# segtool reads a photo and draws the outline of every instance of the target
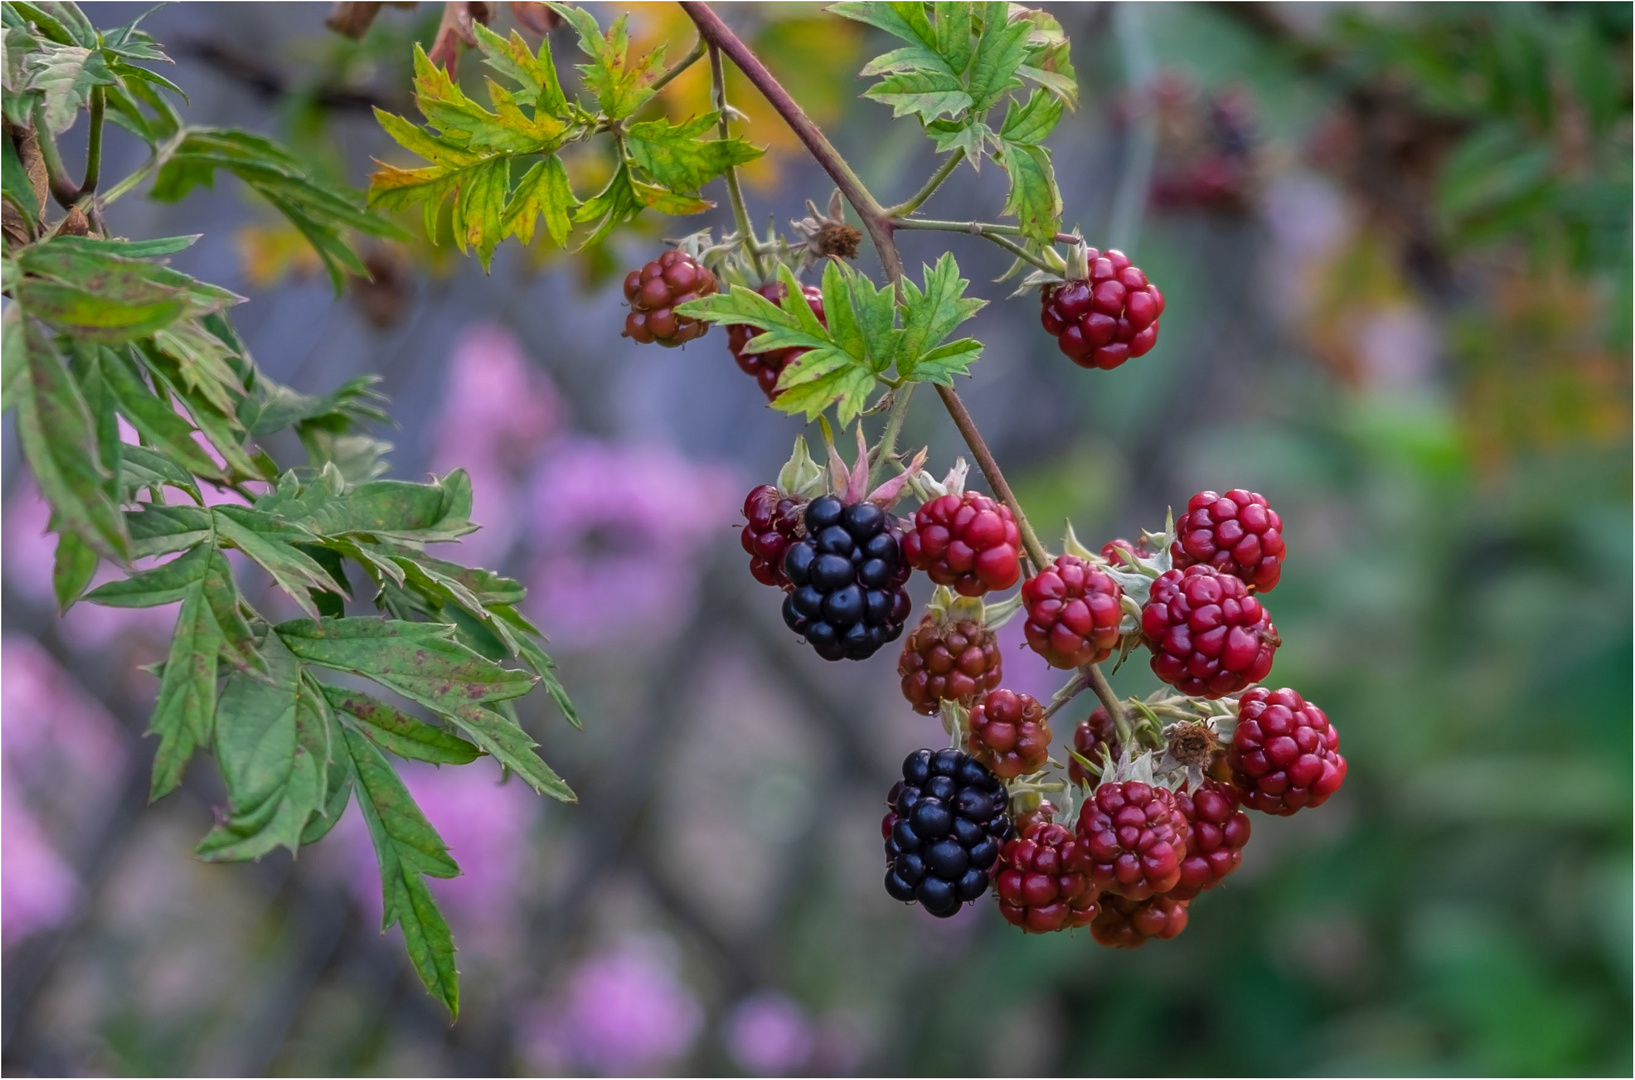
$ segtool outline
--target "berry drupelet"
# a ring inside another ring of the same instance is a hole
[[[1109,370],[1149,351],[1155,343],[1164,306],[1163,296],[1121,251],[1111,250],[1103,254],[1092,248],[1088,250],[1089,277],[1047,286],[1043,291],[1041,320],[1045,329],[1058,339],[1060,350],[1081,367]]]
[[[804,500],[783,493],[775,485],[765,484],[753,489],[745,499],[743,513],[747,523],[741,534],[741,546],[751,557],[750,569],[753,577],[762,584],[781,588],[787,591],[793,588],[783,569],[783,560],[788,547],[803,536],[803,519]]]
[[[952,749],[933,751],[924,748],[909,755],[903,763],[903,778],[887,797],[890,809],[883,824],[888,870],[884,881],[887,894],[900,901],[918,903],[934,916],[949,917],[985,892],[1002,847],[1011,834],[1007,795],[1000,779],[973,757]]]
[[[713,272],[680,250],[669,250],[625,277],[624,292],[631,309],[625,320],[624,335],[642,343],[657,343],[667,347],[678,346],[702,336],[708,329],[709,323],[677,315],[673,309],[680,304],[714,294],[719,286]]]
[[[979,597],[991,590],[1006,590],[1016,583],[1020,575],[1020,533],[1009,508],[978,492],[942,495],[921,506],[914,516],[915,528],[904,537],[904,555],[913,567],[926,573],[934,583],[947,586],[963,596]]]
[[[942,701],[950,701],[969,706],[982,694],[997,687],[1002,676],[1002,658],[994,633],[975,620],[949,621],[934,614],[927,614],[906,640],[898,665],[903,694],[917,713],[936,716]]]
[[[805,537],[787,546],[783,569],[793,588],[784,601],[783,614],[786,624],[800,635],[826,660],[864,659],[899,636],[912,606],[904,585],[911,571],[902,556],[898,531],[889,514],[880,505],[867,501],[846,505],[835,495],[823,495],[808,503],[804,517]]]
[[[1195,564],[1205,564],[1243,581],[1253,593],[1269,592],[1278,583],[1285,552],[1280,518],[1262,495],[1237,488],[1222,496],[1210,490],[1196,494],[1189,501],[1187,511],[1175,522],[1176,538],[1170,547],[1174,568],[1182,569]]]
[[[1215,698],[1236,692],[1268,675],[1280,640],[1267,612],[1240,579],[1198,563],[1183,570],[1169,570],[1152,583],[1149,599],[1142,609],[1141,629],[1152,652],[1151,670],[1162,680],[1188,695]]]
[[[783,371],[790,363],[809,350],[796,347],[777,349],[759,353],[745,352],[747,343],[763,331],[748,324],[732,324],[727,327],[729,351],[742,371],[754,378],[769,402],[777,396],[776,384]],[[802,293],[818,320],[827,326],[821,290],[813,286],[802,286]],[[782,282],[770,282],[759,286],[755,291],[775,304],[780,304],[787,292]]]
[[[1347,772],[1346,760],[1338,753],[1338,733],[1323,711],[1289,688],[1274,690],[1258,687],[1244,693],[1239,702],[1238,721],[1227,757],[1235,784],[1243,793],[1243,801],[1249,808],[1273,815],[1288,816],[1303,808],[1319,806],[1341,787]]]

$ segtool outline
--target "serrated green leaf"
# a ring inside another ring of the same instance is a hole
[[[82,393],[43,330],[24,314],[20,330],[6,344],[14,349],[20,342],[24,356],[25,376],[17,379],[18,432],[26,456],[40,489],[66,529],[74,532],[100,554],[123,563],[131,557],[131,541],[124,518],[108,490],[111,478],[101,466],[95,427]]]
[[[305,529],[286,521],[248,508],[232,506],[216,506],[211,512],[216,531],[222,542],[235,546],[270,574],[282,590],[314,619],[320,615],[306,589],[335,592],[337,587],[320,565],[294,545],[315,542],[316,537]]]
[[[476,759],[482,753],[476,746],[441,728],[425,723],[378,699],[356,691],[325,685],[324,691],[332,708],[355,721],[359,730],[380,746],[400,757],[437,764],[466,764]]]
[[[536,220],[543,217],[548,235],[558,247],[565,246],[571,223],[572,213],[577,204],[571,190],[565,168],[557,157],[552,156],[531,166],[518,182],[503,213],[502,224],[504,235],[517,237],[525,245],[532,243]]]
[[[536,677],[525,672],[503,668],[453,640],[451,625],[351,617],[347,618],[283,623],[275,629],[294,653],[307,662],[364,676],[452,720],[458,708],[523,696],[535,685]]]
[[[538,745],[515,721],[495,710],[479,705],[460,706],[450,718],[471,740],[513,772],[538,793],[565,802],[576,802],[577,798],[566,783],[533,750]]]
[[[582,729],[582,721],[557,673],[557,665],[537,642],[544,635],[509,604],[492,604],[488,610],[496,619],[495,628],[510,631],[504,635],[517,654],[539,677],[542,684],[558,709],[574,728]]]
[[[1035,82],[1062,101],[1070,109],[1078,107],[1078,91],[1075,72],[1071,62],[1069,41],[1055,17],[1047,12],[1037,9],[1023,9],[1017,17],[1029,25],[1027,60],[1017,68],[1016,74],[1024,79]]]
[[[1041,146],[1002,140],[1000,149],[993,158],[1009,175],[1010,187],[1003,213],[1016,217],[1023,236],[1047,241],[1058,232],[1062,207],[1060,194],[1056,184],[1049,151]]]
[[[310,816],[300,836],[300,845],[305,846],[318,842],[338,824],[350,799],[355,773],[345,741],[345,732],[332,706],[329,712],[329,733],[330,759],[327,769],[327,790],[321,807]],[[327,696],[328,687],[320,686]]]
[[[358,792],[358,801],[376,851],[383,889],[383,932],[395,924],[402,928],[407,951],[426,989],[443,1001],[454,1017],[458,1017],[459,995],[452,937],[447,925],[425,885],[423,875],[449,878],[460,873],[448,850],[417,806],[381,751],[350,726],[342,726]]]
[[[580,249],[598,242],[619,225],[635,217],[646,205],[637,193],[632,181],[628,165],[622,162],[602,190],[578,206],[572,215],[575,223],[594,223],[593,229],[580,245]]]
[[[1012,21],[1009,16],[1010,6],[1002,1],[981,4],[982,30],[977,40],[969,77],[969,92],[973,102],[973,112],[980,115],[995,105],[1006,92],[1022,85],[1015,72],[1028,55],[1028,40],[1032,27],[1028,22],[1021,20]]]
[[[136,502],[141,491],[167,486],[175,487],[202,504],[202,495],[192,474],[167,457],[147,447],[133,444],[124,444],[121,456],[121,500],[127,503]]]
[[[581,50],[592,62],[578,66],[586,86],[594,95],[608,119],[618,120],[631,115],[654,95],[651,84],[662,70],[665,50],[662,45],[645,57],[634,61],[629,55],[628,16],[621,16],[612,23],[607,34],[603,34],[594,18],[581,8],[561,3],[552,3],[552,7],[568,21],[578,35]]]
[[[963,296],[969,282],[959,276],[959,269],[951,254],[944,253],[934,267],[925,267],[923,289],[907,278],[903,280],[903,330],[896,358],[897,369],[900,376],[911,381],[941,381],[946,376],[941,367],[949,363],[959,364],[964,351],[955,349],[932,360],[937,378],[922,379],[918,365],[957,327],[985,305],[984,301]],[[967,367],[974,355],[964,361]]]
[[[915,114],[925,121],[932,121],[945,114],[952,116],[971,108],[974,100],[958,79],[943,72],[916,70],[889,74],[868,88],[863,96],[891,106],[894,118]]]
[[[143,438],[193,474],[214,479],[226,479],[227,473],[193,440],[194,427],[168,404],[157,397],[142,380],[129,353],[106,350],[102,366],[105,383],[119,405],[120,411]]]
[[[62,44],[95,48],[98,43],[98,35],[90,21],[75,4],[58,0],[15,0],[11,5],[49,39]]]
[[[114,83],[115,77],[108,68],[100,50],[76,45],[58,45],[50,42],[29,55],[25,61],[26,89],[39,92],[41,96],[41,115],[48,129],[54,134],[60,134],[72,127],[80,111],[88,107],[93,88]]]
[[[132,542],[133,558],[154,557],[186,550],[215,536],[210,511],[201,507],[181,505],[145,504],[140,511],[127,512],[124,516]]]
[[[14,298],[31,313],[81,340],[117,344],[150,335],[181,317],[187,310],[187,297],[136,275],[102,283],[102,287],[82,287],[30,276],[17,282],[13,289]]]
[[[165,605],[185,599],[203,579],[210,560],[215,553],[214,545],[201,543],[177,558],[154,568],[100,586],[85,597],[88,602],[110,607],[141,608]]]
[[[202,581],[195,581],[186,589],[147,733],[160,736],[150,783],[150,801],[161,798],[177,786],[196,748],[211,742],[217,699],[217,657],[221,644],[220,630],[204,598]]]
[[[625,145],[632,160],[650,177],[675,194],[693,192],[730,168],[755,160],[764,152],[738,138],[706,140],[701,137],[715,127],[720,114],[708,113],[678,126],[662,119],[632,124],[627,131]]]
[[[947,342],[921,355],[913,365],[911,381],[932,383],[951,387],[954,376],[969,375],[969,366],[980,357],[983,347],[981,343],[971,338],[963,338],[951,342]]]
[[[266,676],[231,675],[218,702],[213,745],[230,800],[230,817],[205,836],[195,848],[196,856],[210,861],[234,861],[261,857],[280,845],[298,851],[302,834],[313,813],[323,808],[328,792],[331,722],[327,702],[317,684],[304,675],[301,664],[273,633],[260,644],[267,667]]]
[[[471,501],[470,479],[464,470],[457,469],[427,485],[393,480],[374,480],[337,492],[326,486],[322,478],[299,488],[299,492],[281,482],[278,491],[256,502],[257,510],[275,513],[316,535],[331,536],[362,534],[380,538],[421,543],[452,541],[477,529],[470,521]]]
[[[328,271],[337,293],[341,290],[347,273],[368,277],[368,270],[343,237],[347,228],[386,238],[406,238],[396,226],[360,207],[351,191],[316,180],[296,158],[272,140],[242,131],[202,127],[188,129],[183,138],[168,147],[149,196],[160,201],[176,201],[197,185],[212,186],[217,169],[234,175],[286,216],[311,244]]]
[[[338,433],[344,432],[360,422],[389,423],[391,417],[381,407],[387,399],[373,389],[381,380],[377,375],[351,378],[335,390],[323,395],[305,395],[261,376],[256,383],[263,395],[259,400],[247,399],[238,406],[237,418],[251,435],[265,435],[288,428],[315,427]]]
[[[568,111],[566,98],[561,89],[547,40],[542,41],[537,53],[531,50],[519,33],[513,30],[509,38],[502,38],[482,24],[473,22],[473,29],[485,63],[497,72],[515,81],[522,88],[516,95],[518,103],[541,110],[552,116],[565,117]]]
[[[1033,93],[1024,105],[1019,106],[1013,98],[1009,105],[999,135],[1008,142],[1024,144],[1039,144],[1046,138],[1061,119],[1065,106],[1060,99],[1040,90]]]
[[[60,534],[54,558],[53,577],[53,590],[60,610],[65,611],[79,598],[94,575],[99,563],[98,554],[71,531]]]

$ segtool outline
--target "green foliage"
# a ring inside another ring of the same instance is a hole
[[[583,244],[595,243],[649,207],[668,214],[696,214],[714,205],[696,196],[699,188],[731,167],[755,159],[761,152],[739,139],[703,139],[719,120],[714,112],[675,126],[664,118],[636,122],[633,115],[655,95],[652,85],[662,69],[663,49],[637,61],[630,57],[626,17],[619,18],[605,35],[587,11],[565,5],[555,5],[579,34],[581,48],[591,60],[579,66],[584,87],[594,96],[594,108],[568,98],[561,87],[547,41],[534,53],[515,31],[506,39],[478,25],[477,46],[487,66],[515,85],[511,89],[486,79],[490,109],[468,98],[445,70],[435,65],[416,47],[414,100],[426,122],[423,127],[380,109],[375,113],[388,135],[427,164],[409,169],[384,163],[372,176],[368,205],[385,210],[423,206],[428,237],[436,237],[436,217],[443,203],[453,200],[453,238],[462,251],[475,251],[486,271],[496,246],[509,235],[531,244],[541,218],[553,243],[565,246],[573,224],[590,227]],[[604,133],[610,135],[616,157],[610,179],[601,191],[582,202],[574,194],[559,153],[567,145]]]
[[[945,253],[934,268],[925,268],[923,289],[905,278],[901,301],[836,259],[827,262],[822,283],[827,326],[817,320],[790,271],[781,269],[786,294],[780,306],[742,286],[682,305],[677,311],[694,318],[729,324],[747,324],[763,331],[744,347],[750,354],[793,347],[807,350],[788,365],[780,377],[774,407],[813,419],[834,404],[841,423],[847,426],[867,406],[869,396],[881,381],[893,386],[922,382],[948,385],[980,356],[981,344],[972,338],[944,340],[986,303],[963,295],[969,282],[961,277],[952,256]]]
[[[244,299],[166,265],[197,236],[137,241],[63,234],[26,182],[13,183],[20,145],[7,135],[7,199],[23,216],[27,239],[4,251],[3,396],[59,538],[52,588],[64,609],[80,599],[116,607],[180,606],[148,731],[159,738],[150,789],[155,800],[176,789],[199,748],[213,753],[228,793],[228,815],[198,843],[197,855],[214,861],[251,859],[321,840],[356,791],[380,858],[387,924],[401,924],[410,956],[426,985],[456,1013],[459,1000],[452,939],[423,879],[459,873],[378,747],[415,760],[460,766],[486,755],[545,795],[571,801],[572,790],[538,757],[509,704],[541,682],[575,726],[579,723],[536,630],[515,608],[526,592],[514,581],[432,557],[425,549],[471,533],[471,482],[461,469],[423,484],[378,478],[387,447],[361,429],[387,420],[371,377],[352,380],[325,394],[306,395],[266,378],[234,332],[227,313]],[[364,268],[344,239],[350,230],[392,236],[396,228],[365,211],[353,193],[319,183],[278,144],[246,132],[133,122],[115,95],[152,104],[170,84],[136,65],[165,57],[135,25],[100,35],[73,4],[3,4],[7,119],[49,140],[105,93],[107,112],[156,145],[152,160],[117,190],[152,172],[154,199],[177,200],[225,169],[290,217],[324,260],[336,284]],[[239,591],[227,551],[257,565],[309,618],[273,626]],[[548,63],[495,38],[495,62],[534,79],[525,107],[562,99]],[[359,691],[326,684],[329,671],[369,678],[427,711],[431,723]],[[673,176],[699,176],[711,159],[666,147],[662,131],[648,138],[655,167]],[[286,430],[298,436],[308,460],[292,469],[277,465],[260,441]],[[467,144],[502,144],[515,106],[501,93],[500,126],[489,131],[472,112]],[[447,131],[463,100],[445,88],[438,117]],[[126,575],[84,593],[104,560]],[[205,496],[211,488],[239,496],[239,506]],[[560,217],[542,210],[553,234],[567,231]],[[369,590],[355,594],[349,563]],[[547,167],[539,192],[557,190]],[[359,614],[363,600],[388,617]],[[122,442],[121,419],[139,441]]]
[[[881,76],[864,95],[893,107],[893,117],[916,116],[941,152],[959,152],[978,169],[984,155],[989,155],[1009,174],[1011,189],[1003,212],[1016,217],[1024,236],[1045,241],[1058,231],[1061,208],[1049,153],[1041,144],[1067,109],[1077,104],[1077,87],[1064,33],[1051,15],[1002,3],[929,3],[905,2],[841,2],[828,10],[884,31],[908,44],[877,57],[862,68],[862,76]],[[992,109],[1008,100],[1006,115],[997,132],[988,122]],[[1012,95],[1030,82],[1038,87],[1021,107]]]

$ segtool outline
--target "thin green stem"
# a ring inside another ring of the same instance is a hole
[[[1134,746],[1134,733],[1122,703],[1113,691],[1105,675],[1098,664],[1092,663],[1080,668],[1088,683],[1107,710],[1115,725],[1120,746],[1128,749]]]
[[[79,186],[73,182],[64,165],[61,155],[50,130],[45,123],[42,106],[36,105],[33,111],[32,118],[42,162],[46,167],[50,191],[60,206],[65,209],[71,208],[79,197]]]
[[[1007,239],[1007,235],[1021,235],[1015,227],[993,225],[977,222],[932,221],[923,219],[900,219],[893,222],[896,228],[914,230],[928,230],[962,232],[981,237],[1040,269],[1053,272],[1057,269],[1043,259],[1011,240]]]
[[[910,383],[893,389],[893,404],[888,414],[886,425],[872,455],[871,466],[871,474],[894,454],[895,446],[905,419],[914,384]]]
[[[903,218],[893,222],[894,227],[900,229],[946,231],[968,233],[987,236],[1023,236],[1019,226],[996,223],[915,218]],[[1051,237],[1052,242],[1058,244],[1076,244],[1082,242],[1082,238],[1073,233],[1059,232]]]
[[[936,389],[950,415],[976,460],[991,489],[1011,511],[1017,522],[1024,547],[1033,566],[1032,573],[1036,574],[1051,561],[1020,506],[1013,492],[960,397],[952,388],[938,385]]]
[[[1056,693],[1041,719],[1046,721],[1089,686],[1084,672],[1076,671],[1073,677]]]
[[[955,170],[965,157],[963,149],[954,153],[930,178],[922,188],[908,200],[886,210],[887,216],[894,219],[904,217],[914,211],[928,199]]]
[[[664,72],[650,85],[650,89],[656,91],[662,88],[703,57],[706,50],[706,41],[700,36],[695,42],[691,50],[682,58]]]
[[[78,197],[83,198],[94,193],[98,185],[105,111],[105,86],[99,85],[93,88],[90,101],[87,161],[83,181],[78,189]]]
[[[766,279],[766,270],[756,244],[736,168],[729,165],[724,174],[738,234],[745,239],[746,245],[756,277],[763,283]],[[724,72],[719,47],[709,43],[708,47],[712,76],[720,137],[723,142],[730,138],[729,109],[726,98]],[[700,46],[705,44],[702,35],[699,40]]]

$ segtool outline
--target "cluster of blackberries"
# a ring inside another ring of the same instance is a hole
[[[811,500],[804,513],[805,536],[787,546],[782,567],[792,587],[783,604],[783,617],[789,628],[802,636],[824,660],[865,659],[901,634],[912,605],[904,586],[911,571],[902,554],[899,531],[887,511],[868,500],[848,505],[832,494]]]
[[[903,763],[902,778],[888,794],[889,809],[882,823],[887,861],[886,892],[896,900],[919,904],[936,917],[948,917],[986,892],[1002,846],[1012,833],[1006,789],[1000,778],[970,755],[951,749],[919,750],[909,755]]]

